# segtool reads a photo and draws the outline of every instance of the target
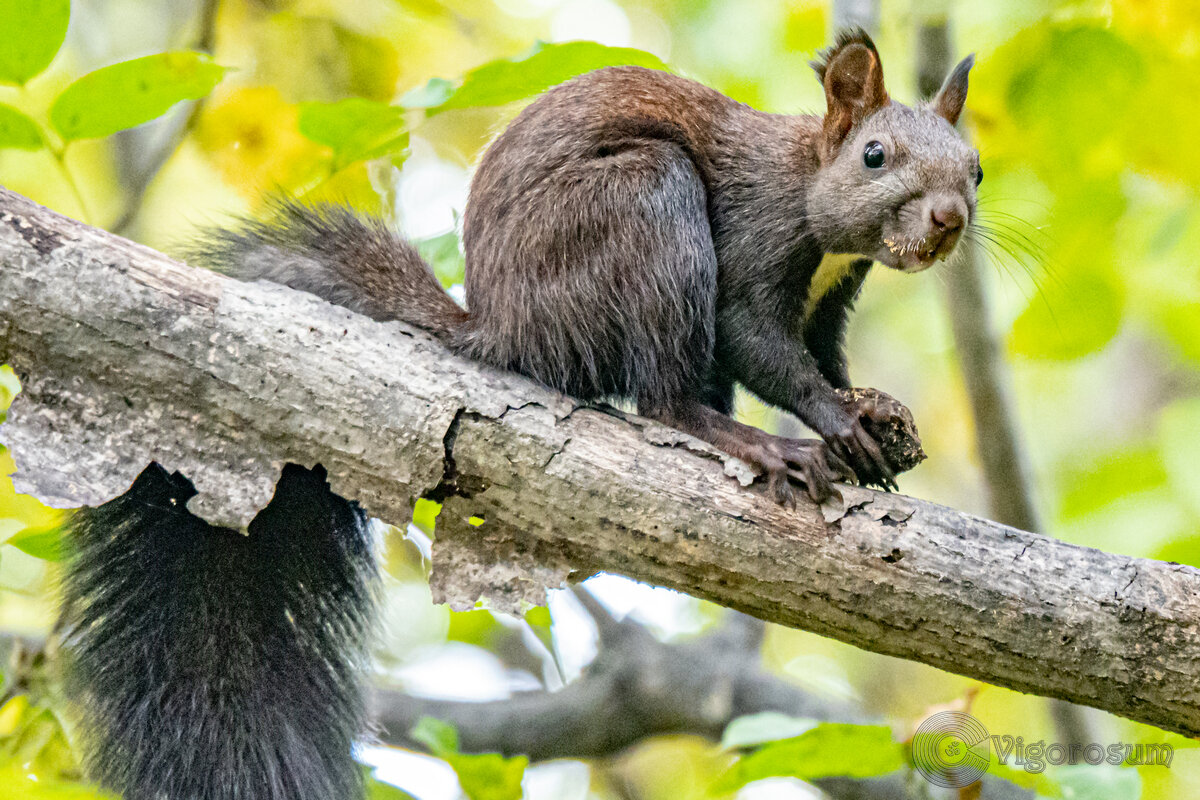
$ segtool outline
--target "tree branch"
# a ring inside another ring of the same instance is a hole
[[[0,434],[18,463],[17,487],[60,507],[95,504],[122,492],[151,458],[189,476],[203,494],[191,506],[210,520],[242,524],[264,503],[283,463],[325,464],[335,488],[386,521],[403,524],[416,497],[433,496],[444,500],[435,547],[434,595],[463,605],[486,593],[494,601],[541,598],[543,588],[605,570],[674,588],[759,617],[1020,690],[1069,699],[1186,734],[1200,735],[1200,572],[1189,567],[1104,553],[1013,529],[919,500],[846,486],[844,509],[784,509],[735,479],[746,467],[673,430],[607,409],[582,406],[520,378],[457,359],[426,337],[395,323],[383,325],[282,287],[243,284],[169,260],[160,254],[52,213],[15,194],[0,190],[0,358],[12,364],[25,383]]]

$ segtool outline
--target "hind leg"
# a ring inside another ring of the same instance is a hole
[[[662,422],[709,443],[726,453],[751,465],[763,473],[768,491],[780,504],[794,507],[796,500],[791,478],[803,482],[810,498],[819,504],[834,494],[833,481],[853,479],[853,472],[819,440],[803,440],[778,437],[738,422],[714,409],[693,400],[682,399],[667,408],[645,407],[639,401],[639,413]]]
[[[794,503],[790,485],[783,474],[800,479],[809,489],[811,496],[819,502],[832,493],[831,476],[853,480],[853,475],[840,459],[827,453],[821,441],[772,436],[754,427],[742,425],[732,419],[734,400],[734,381],[714,373],[704,383],[699,402],[707,408],[687,414],[678,414],[673,425],[702,431],[701,437],[711,442],[718,438],[723,442],[720,446],[725,452],[760,466],[767,475],[769,492],[782,502]],[[763,467],[767,462],[772,465],[770,469]]]
[[[656,191],[646,197],[643,185],[641,198],[626,208],[626,243],[637,242],[645,265],[646,290],[640,293],[639,318],[650,324],[636,333],[634,345],[638,354],[631,371],[639,413],[691,434],[763,472],[769,493],[782,503],[794,506],[795,496],[791,478],[802,480],[813,500],[819,503],[833,494],[832,480],[850,478],[850,470],[818,440],[798,440],[776,437],[731,419],[733,383],[714,373],[717,262],[709,226],[704,186],[691,163],[680,153],[662,163]]]

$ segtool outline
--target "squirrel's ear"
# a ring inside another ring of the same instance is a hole
[[[974,63],[974,53],[962,60],[949,75],[933,100],[931,104],[932,109],[947,120],[951,125],[955,125],[964,107],[968,89],[968,74]]]
[[[881,62],[875,46],[870,37],[860,28],[841,33],[834,45],[821,53],[821,57],[812,64],[825,89],[827,108],[824,124],[824,140],[823,155],[827,158],[834,156],[843,141],[854,125],[871,113],[890,102],[884,83]]]

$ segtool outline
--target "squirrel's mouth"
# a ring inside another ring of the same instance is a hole
[[[927,269],[939,260],[944,260],[953,252],[960,237],[961,230],[946,231],[931,231],[922,237],[909,239],[893,236],[886,236],[882,239],[885,257],[876,258],[890,267],[909,273],[915,273]]]

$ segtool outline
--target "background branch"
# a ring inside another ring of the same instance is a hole
[[[991,513],[997,520],[1024,530],[1042,531],[1044,527],[1036,509],[1027,453],[1021,441],[1013,403],[1007,366],[1002,355],[1002,345],[992,325],[992,314],[979,249],[973,241],[963,241],[959,248],[961,254],[946,267],[947,305],[962,376],[970,402],[978,457],[981,463]],[[918,54],[917,75],[919,92],[922,98],[933,97],[955,62],[947,12],[917,8],[918,28]]]
[[[141,213],[150,185],[196,125],[207,98],[184,102],[164,118],[153,124],[121,132],[112,139],[116,153],[115,161],[124,189],[125,198],[120,215],[107,228],[116,233],[125,235]],[[191,23],[197,28],[190,49],[210,54],[214,51],[219,0],[197,0],[197,6]]]
[[[533,760],[612,758],[649,736],[684,733],[719,740],[726,726],[739,716],[771,711],[824,721],[863,723],[870,721],[861,712],[845,704],[819,698],[762,669],[759,646],[764,623],[746,615],[731,613],[715,631],[677,643],[661,642],[635,620],[616,620],[588,591],[576,588],[576,595],[602,629],[597,656],[578,679],[560,691],[519,693],[509,699],[487,702],[468,702],[422,698],[384,689],[375,691],[373,712],[382,742],[420,750],[422,746],[407,735],[422,717],[431,716],[455,725],[463,752],[499,752],[509,756],[525,754]],[[867,780],[835,779],[814,782],[833,800],[900,800],[911,796],[902,774]],[[986,780],[979,796],[982,800],[1020,800],[1034,797],[1032,793],[1001,780]]]

